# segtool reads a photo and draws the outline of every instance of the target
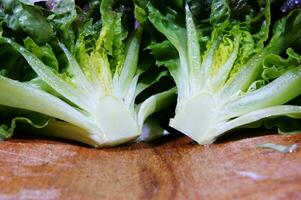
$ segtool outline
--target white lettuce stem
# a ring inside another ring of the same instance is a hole
[[[200,67],[201,65],[201,58],[200,49],[197,30],[193,21],[193,17],[190,10],[188,5],[185,6],[186,14],[186,19],[187,39],[187,52],[189,71],[190,86],[191,94],[198,92],[201,88],[205,81],[204,73],[203,72]]]
[[[87,116],[66,103],[58,98],[51,95],[38,89],[27,86],[23,83],[16,81],[0,76],[0,105],[34,111],[40,113],[76,124],[84,128],[90,128],[91,125],[88,121],[88,116]]]
[[[233,51],[230,55],[226,62],[221,66],[217,74],[214,78],[212,78],[211,84],[213,89],[218,90],[222,88],[226,82],[233,67],[236,59],[238,55],[238,52],[240,43],[240,38],[238,37],[236,37],[234,41],[234,47]]]
[[[253,92],[248,93],[233,100],[229,101],[220,97],[218,94],[206,93],[206,91],[202,91],[197,95],[188,99],[177,112],[175,118],[171,120],[171,126],[184,133],[199,143],[204,144],[212,143],[216,137],[230,130],[262,119],[268,117],[274,116],[295,114],[294,117],[299,116],[301,119],[301,106],[283,106],[281,105],[293,99],[301,94],[301,68],[297,67],[290,70],[269,84]]]
[[[135,32],[132,36],[127,46],[126,57],[120,74],[118,80],[119,87],[122,94],[122,96],[126,96],[128,91],[129,91],[132,81],[136,74],[138,65],[138,61],[140,45],[140,42],[142,34],[142,29],[139,29],[135,31]]]
[[[254,110],[260,109],[272,106],[284,104],[293,99],[301,94],[301,68],[297,67],[287,72],[269,84],[253,92],[248,93],[232,101],[225,104],[224,116],[227,118],[231,118],[236,117]]]
[[[100,99],[96,112],[90,113],[86,113],[84,114],[58,98],[38,89],[28,86],[23,83],[0,76],[0,105],[27,110],[40,113],[51,117],[65,121],[66,126],[62,127],[60,125],[52,125],[60,128],[60,130],[75,130],[76,126],[80,130],[72,132],[60,132],[59,134],[57,130],[55,133],[46,132],[52,135],[57,134],[56,136],[72,139],[87,143],[87,140],[94,140],[94,143],[99,145],[112,144],[138,137],[140,133],[136,120],[128,108],[124,107],[123,103],[114,97],[106,96]]]
[[[65,81],[56,73],[50,68],[47,66],[35,56],[23,47],[15,42],[7,38],[1,37],[3,38],[0,39],[9,44],[19,52],[26,60],[32,68],[44,82],[45,82],[55,90],[73,103],[77,105],[82,108],[86,108],[86,109],[90,107],[90,101],[87,101],[85,97],[82,95],[81,90],[74,87],[70,84]]]
[[[61,49],[63,50],[69,62],[69,66],[68,66],[73,76],[74,80],[74,81],[79,88],[81,90],[87,94],[98,94],[99,97],[101,95],[97,93],[99,93],[102,91],[95,91],[95,90],[91,82],[89,82],[89,81],[84,73],[76,60],[71,54],[66,47],[62,44],[60,44]]]
[[[164,92],[159,93],[150,97],[143,102],[138,108],[138,124],[141,129],[144,121],[152,114],[169,106],[170,104],[173,100],[175,96],[176,92],[176,88],[173,88]]]
[[[235,128],[258,121],[265,118],[276,116],[284,116],[282,115],[288,116],[293,115],[295,119],[296,118],[301,118],[301,106],[283,105],[278,105],[280,106],[276,106],[262,109],[254,111],[227,122],[221,123],[216,127],[218,133],[220,134]]]
[[[233,79],[227,82],[223,89],[221,93],[221,98],[226,98],[231,97],[237,95],[237,92],[242,91],[246,91],[252,82],[254,82],[262,70],[261,63],[262,65],[263,54],[259,53],[254,56],[243,66],[241,66],[241,70],[237,73]]]

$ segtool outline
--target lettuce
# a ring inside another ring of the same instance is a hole
[[[301,13],[298,2],[287,1],[281,6],[281,1],[257,0],[252,1],[244,0],[173,0],[169,1],[157,0],[91,0],[87,1],[61,0],[1,0],[0,7],[0,140],[11,137],[16,128],[24,129],[37,133],[79,141],[96,147],[115,145],[130,141],[147,141],[166,133],[157,121],[171,118],[167,112],[160,116],[155,114],[175,104],[175,116],[169,121],[170,126],[189,136],[200,144],[212,143],[218,136],[238,128],[252,128],[262,126],[269,128],[277,127],[281,134],[301,132],[301,66]]]
[[[77,12],[74,0],[48,2],[44,5],[29,1],[8,0],[10,1],[2,1],[4,15],[2,25],[4,31],[0,39],[0,56],[2,60],[9,58],[6,62],[0,63],[0,123],[0,134],[2,138],[10,137],[17,123],[24,124],[30,124],[36,128],[37,133],[79,141],[96,147],[101,146],[115,145],[135,139],[141,135],[145,120],[152,114],[168,106],[174,97],[175,89],[159,90],[150,94],[140,102],[136,102],[137,97],[151,86],[159,81],[166,72],[158,70],[147,79],[143,78],[143,74],[153,71],[151,59],[139,59],[139,54],[143,54],[141,38],[143,34],[143,30],[135,20],[131,7],[127,13],[117,7],[133,6],[133,4],[123,5],[124,1],[112,0],[103,0],[99,5],[101,18],[92,18],[90,13],[82,11]]]
[[[242,1],[236,5],[235,1],[217,0],[211,1],[211,8],[210,12],[199,15],[195,11],[201,4],[196,1],[190,1],[180,9],[166,4],[162,1],[154,0],[146,3],[144,8],[149,20],[160,33],[165,36],[166,40],[155,40],[149,47],[157,60],[157,64],[166,66],[174,79],[178,90],[178,98],[175,116],[170,122],[170,126],[189,136],[200,144],[212,143],[217,137],[233,129],[245,126],[251,127],[255,122],[268,123],[269,119],[279,116],[285,116],[294,119],[301,119],[301,110],[300,101],[297,105],[290,102],[301,94],[301,78],[300,57],[293,47],[301,35],[301,10],[294,10],[273,24],[272,28],[270,2],[261,0],[252,2]],[[249,12],[243,12],[247,8]],[[178,53],[167,53],[176,51]]]

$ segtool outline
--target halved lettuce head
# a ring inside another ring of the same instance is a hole
[[[178,98],[175,117],[171,119],[170,126],[189,136],[201,144],[207,144],[212,142],[220,135],[233,129],[245,126],[265,119],[267,125],[269,120],[279,116],[284,116],[293,120],[301,118],[300,100],[297,104],[291,102],[301,94],[301,86],[300,49],[294,48],[301,37],[301,10],[294,10],[274,23],[271,22],[271,4],[268,0],[246,1],[238,1],[216,0],[200,2],[196,1],[187,1],[180,9],[159,0],[151,0],[146,3],[144,8],[150,22],[166,39],[155,39],[149,47],[157,59],[157,64],[166,66],[175,80],[178,91]],[[202,8],[206,4],[210,5],[210,10]],[[200,14],[198,10],[204,11]]]
[[[153,68],[153,58],[143,51],[142,41],[143,31],[134,15],[134,4],[130,1],[113,0],[95,1],[88,1],[82,8],[77,6],[73,0],[61,1],[49,1],[37,4],[33,1],[10,0],[2,2],[0,20],[1,27],[0,46],[0,58],[5,61],[0,63],[0,123],[0,134],[2,138],[10,137],[17,122],[26,122],[37,128],[37,133],[71,139],[95,146],[114,145],[133,140],[141,135],[145,120],[152,114],[166,107],[171,103],[175,93],[175,89],[159,90],[149,93],[147,89],[168,74],[162,70]],[[135,101],[142,92],[149,94],[139,102]],[[43,120],[36,120],[36,115],[41,116]],[[10,109],[10,115],[5,114]],[[151,76],[144,76],[150,72]]]

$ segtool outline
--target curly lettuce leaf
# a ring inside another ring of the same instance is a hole
[[[7,26],[15,32],[19,32],[20,34],[25,33],[33,39],[36,43],[42,44],[48,41],[54,34],[54,30],[48,22],[41,9],[35,6],[27,4],[21,1],[17,0],[2,0],[3,11],[5,16],[5,21]]]
[[[12,136],[17,126],[24,125],[29,125],[35,128],[40,129],[44,127],[48,124],[49,117],[42,115],[37,114],[33,112],[30,112],[23,110],[14,109],[6,107],[0,107],[0,119],[1,123],[0,128],[0,138],[1,140],[9,138]]]

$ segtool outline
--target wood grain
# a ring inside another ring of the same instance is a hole
[[[182,137],[155,144],[139,144],[107,149],[95,149],[73,144],[68,144],[61,142],[52,142],[44,140],[11,140],[0,143],[0,199],[109,199],[207,199],[211,200],[232,199],[301,199],[301,135],[289,136],[269,135],[252,138],[225,142],[204,147],[193,144],[188,138]],[[299,149],[295,152],[286,154],[267,149],[256,148],[256,145],[269,142],[287,144],[298,143]]]

